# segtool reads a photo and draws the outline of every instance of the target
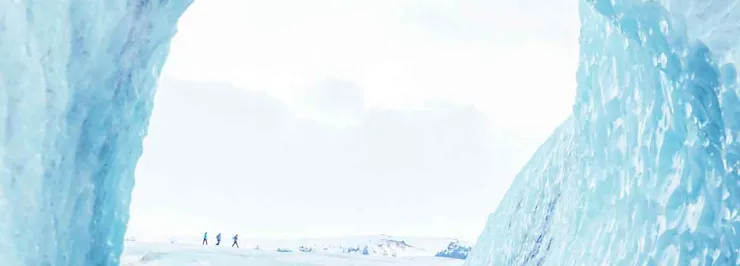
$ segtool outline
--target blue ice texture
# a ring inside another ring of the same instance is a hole
[[[466,262],[469,266],[492,265],[740,265],[740,103],[736,66],[740,34],[740,6],[737,1],[709,0],[581,0],[579,6],[581,24],[579,66],[577,72],[577,92],[572,114],[539,149],[516,177],[511,187],[489,220]]]
[[[740,6],[734,1],[712,0],[580,0],[581,35],[577,95],[572,115],[552,134],[518,175],[467,258],[466,265],[738,265],[740,214],[740,104],[736,67],[740,34]],[[122,249],[135,168],[149,120],[156,81],[168,51],[177,20],[192,0],[68,0],[44,1],[0,0],[0,239],[1,265],[117,265]]]
[[[169,50],[169,43],[175,32],[176,22],[192,0],[58,0],[48,1],[0,0],[0,265],[118,265],[127,221],[136,163],[142,151],[142,138],[146,135],[156,81]]]

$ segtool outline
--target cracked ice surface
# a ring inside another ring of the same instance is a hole
[[[134,0],[96,1],[88,0],[28,1],[0,0],[0,129],[0,238],[0,257],[5,265],[117,265],[122,249],[136,162],[141,153],[141,143],[146,131],[151,110],[155,83],[168,52],[177,19],[190,4],[191,0]]]
[[[580,5],[581,29],[577,95],[572,116],[559,127],[519,173],[497,210],[489,217],[489,222],[468,259],[468,265],[740,265],[739,207],[740,184],[740,106],[735,65],[740,24],[740,8],[735,1],[685,1],[581,0]]]

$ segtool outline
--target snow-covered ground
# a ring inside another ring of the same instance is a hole
[[[323,265],[332,266],[372,266],[376,265],[391,266],[463,266],[464,260],[451,259],[428,256],[412,256],[402,257],[372,256],[357,254],[309,252],[277,252],[273,250],[245,248],[231,248],[227,245],[217,247],[212,245],[208,246],[202,246],[194,244],[149,243],[136,242],[127,242],[120,264],[126,266],[143,265],[152,266],[163,265],[216,265],[293,266]]]
[[[126,241],[126,248],[122,257],[122,265],[285,265],[403,265],[458,266],[463,264],[464,260],[434,257],[438,252],[446,250],[451,243],[459,240],[448,238],[399,237],[383,235],[330,238],[296,239],[281,240],[275,239],[240,239],[240,249],[231,248],[230,236],[225,235],[221,246],[214,246],[215,240],[212,234],[208,246],[200,246],[200,237],[188,236],[172,237],[131,241]],[[468,245],[461,241],[460,244]]]

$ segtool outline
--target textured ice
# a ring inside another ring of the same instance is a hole
[[[735,61],[740,34],[740,5],[733,1],[690,1],[582,0],[580,5],[581,29],[577,96],[571,117],[561,125],[541,147],[519,174],[496,211],[492,216],[465,265],[739,265],[740,219],[738,204],[740,197],[740,111]]]
[[[169,49],[169,42],[175,31],[176,21],[191,1],[144,0],[90,1],[75,0],[34,1],[0,0],[0,240],[0,265],[117,265],[121,254],[136,161],[141,153],[141,143],[147,127],[151,109],[155,82]]]

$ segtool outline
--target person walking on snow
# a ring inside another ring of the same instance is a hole
[[[203,238],[202,246],[203,245],[208,245],[207,236],[207,234],[209,233],[205,232]]]
[[[221,233],[218,233],[216,237],[217,242],[216,245],[217,246],[219,246],[221,241]]]
[[[238,241],[238,235],[237,233],[234,237],[233,235],[233,241],[234,241],[232,245],[232,247],[237,246],[235,247],[239,248]]]

